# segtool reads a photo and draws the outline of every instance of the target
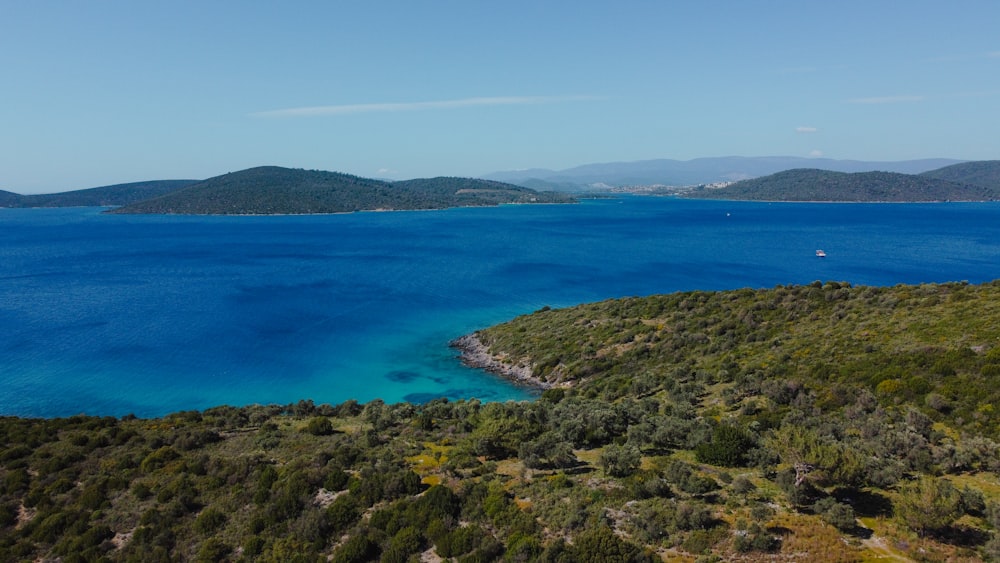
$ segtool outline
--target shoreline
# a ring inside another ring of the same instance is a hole
[[[481,369],[509,380],[517,384],[528,386],[543,390],[567,386],[543,381],[533,375],[531,366],[510,364],[489,353],[489,349],[480,339],[477,331],[452,340],[448,345],[460,351],[459,357],[463,364],[469,367]]]

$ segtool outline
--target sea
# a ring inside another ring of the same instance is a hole
[[[868,286],[957,281],[978,283],[1000,278],[1000,203],[866,204],[724,202],[659,197],[625,196],[566,205],[526,205],[405,212],[376,212],[315,216],[171,216],[109,215],[102,208],[0,209],[0,415],[58,417],[78,414],[151,417],[220,405],[287,404],[303,400],[334,404],[349,400],[421,403],[439,397],[492,401],[533,399],[537,392],[462,364],[449,342],[459,336],[539,309],[621,297],[694,290],[759,288],[833,280]]]

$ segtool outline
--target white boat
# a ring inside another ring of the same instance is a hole
[[[826,256],[826,254],[824,250],[818,249],[815,253],[817,257],[821,258],[825,258]]]

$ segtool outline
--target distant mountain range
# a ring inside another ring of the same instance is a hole
[[[530,169],[490,173],[482,177],[543,190],[576,191],[602,189],[608,186],[663,185],[684,186],[735,181],[759,177],[791,169],[808,168],[844,172],[882,171],[915,174],[963,162],[952,159],[927,159],[890,162],[844,160],[777,156],[773,157],[722,157],[700,158],[686,161],[666,159],[590,164],[564,170]]]
[[[489,206],[510,203],[564,203],[575,201],[565,194],[543,193],[519,186],[489,180],[447,177],[390,182],[333,172],[265,166],[217,176],[157,197],[125,205],[110,212],[126,214],[225,214],[256,215],[334,213],[370,210],[397,210],[440,209],[452,207]]]

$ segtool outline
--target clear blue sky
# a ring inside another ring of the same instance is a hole
[[[198,0],[61,2],[0,0],[0,188],[21,193],[52,192],[148,179],[202,178],[264,164],[338,171],[397,179],[443,175],[474,176],[500,170],[539,167],[562,169],[585,163],[713,156],[819,155],[840,159],[887,160],[944,157],[973,160],[1000,158],[1000,1],[926,0],[569,2],[535,0],[240,2]]]

